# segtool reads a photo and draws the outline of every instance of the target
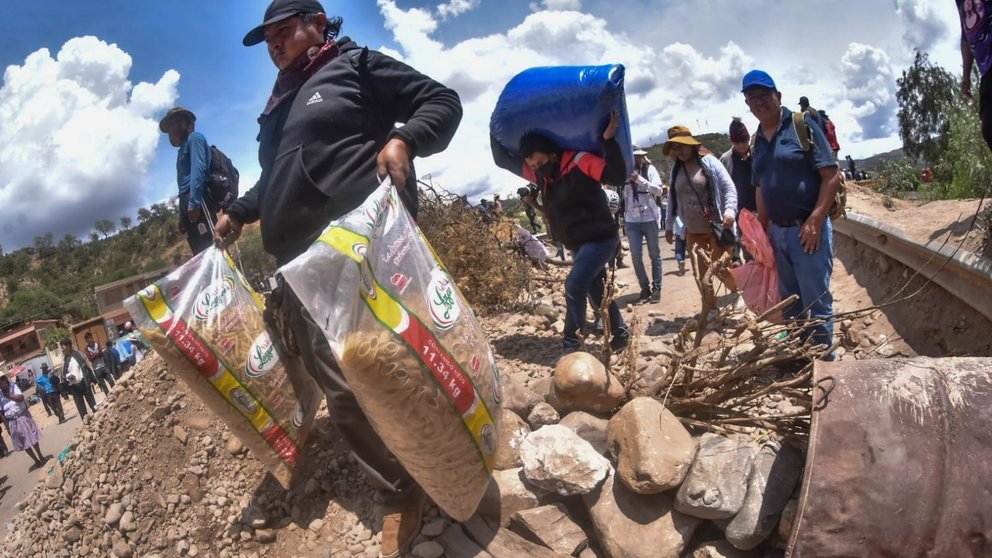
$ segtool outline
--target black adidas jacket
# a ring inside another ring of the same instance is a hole
[[[290,99],[286,99],[267,116],[260,118],[259,157],[262,172],[258,183],[230,206],[228,213],[240,222],[249,223],[260,220],[264,248],[282,265],[306,250],[328,223],[360,205],[377,186],[376,157],[388,139],[397,136],[408,142],[413,156],[428,156],[442,151],[451,140],[461,119],[462,109],[457,93],[389,56],[360,47],[348,38],[342,38],[339,44],[341,55],[316,72]],[[415,217],[417,192],[415,174],[411,175],[401,196]]]
[[[625,163],[618,143],[614,138],[605,142],[605,158],[586,152],[564,151],[561,158],[558,178],[545,180],[536,176],[520,157],[511,153],[491,136],[491,147],[495,164],[536,184],[541,192],[542,203],[552,237],[573,251],[586,242],[601,240],[618,235],[618,227],[601,184],[620,186],[627,180]]]

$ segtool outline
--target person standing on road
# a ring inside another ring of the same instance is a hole
[[[90,362],[94,377],[105,397],[109,394],[108,382],[111,388],[115,385],[114,379],[106,365],[103,350],[90,332],[87,332],[84,337],[86,342],[85,353]]]
[[[35,463],[29,470],[35,470],[51,459],[51,455],[43,455],[40,449],[41,432],[30,413],[27,403],[19,388],[10,382],[6,375],[1,375],[0,380],[0,407],[2,407],[6,425],[12,440],[13,451],[25,451]]]
[[[211,163],[211,154],[209,144],[202,133],[195,131],[196,115],[185,108],[177,106],[169,110],[159,123],[160,131],[168,135],[170,144],[178,149],[177,156],[177,177],[179,200],[179,228],[186,235],[187,241],[194,255],[198,254],[213,244],[210,226],[216,219],[217,208],[206,193]]]
[[[59,424],[65,423],[64,412],[61,403],[59,392],[59,387],[55,384],[60,384],[57,377],[53,375],[47,364],[48,363],[42,363],[41,372],[36,381],[36,388],[41,391],[40,396],[47,409],[48,408],[59,418]]]
[[[825,349],[832,346],[833,328],[833,314],[830,281],[833,265],[832,224],[828,214],[839,186],[838,167],[824,133],[808,116],[804,116],[805,128],[811,139],[809,151],[804,151],[791,111],[781,105],[781,95],[771,77],[761,70],[751,70],[742,79],[742,92],[751,111],[760,123],[752,155],[759,221],[768,230],[775,257],[780,293],[783,299],[793,295],[799,295],[798,302],[785,309],[783,314],[786,319],[812,318],[815,322],[804,334],[812,337],[813,343]],[[824,356],[824,360],[834,359],[831,353]]]
[[[361,47],[347,37],[338,38],[343,20],[328,17],[317,0],[276,0],[267,7],[262,22],[243,38],[245,47],[265,43],[272,62],[280,70],[260,119],[259,156],[261,175],[258,183],[230,206],[217,222],[215,241],[224,247],[238,237],[244,224],[260,221],[264,248],[282,265],[304,252],[330,221],[358,207],[388,176],[413,218],[417,216],[417,186],[413,158],[430,156],[447,148],[463,115],[457,93],[407,65],[379,52]],[[308,371],[324,388],[331,419],[379,493],[379,503],[384,512],[380,549],[383,556],[393,558],[406,551],[420,531],[424,498],[423,491],[389,451],[369,423],[332,354],[320,326],[315,324],[288,285],[282,284],[269,296],[266,311],[282,334],[289,353],[300,353]]]
[[[647,152],[635,145],[633,152],[635,170],[628,179],[623,189],[624,229],[629,242],[630,254],[641,291],[638,303],[643,304],[648,302],[655,303],[660,301],[662,281],[662,261],[660,249],[660,230],[661,210],[656,200],[667,193],[663,183],[655,167],[647,157]],[[646,242],[651,266],[651,280],[650,284],[643,260],[643,246]]]
[[[750,144],[750,135],[745,125],[739,117],[734,117],[729,128],[729,137],[733,145],[719,158],[730,175],[737,192],[737,217],[745,209],[757,214],[756,191],[753,182],[753,173]],[[734,247],[734,263],[741,263],[742,254],[750,262],[751,256],[738,244]]]
[[[574,254],[574,263],[565,283],[566,313],[563,337],[563,355],[580,350],[582,345],[581,335],[586,329],[587,297],[597,309],[601,307],[605,294],[606,266],[616,255],[620,242],[618,229],[602,184],[620,186],[628,179],[620,146],[615,137],[619,121],[619,114],[614,111],[602,136],[605,141],[605,158],[591,153],[562,150],[553,140],[537,133],[528,133],[521,138],[517,156],[512,154],[495,137],[491,137],[491,149],[496,165],[538,185],[550,233]],[[614,300],[608,307],[612,336],[610,346],[615,353],[627,346],[629,339],[628,329]]]
[[[115,340],[107,340],[103,356],[105,368],[113,379],[119,379],[121,375],[122,364],[120,355],[115,345],[116,345]]]
[[[980,74],[979,93],[979,111],[982,135],[988,146],[992,149],[992,78],[988,77],[992,64],[992,8],[985,0],[956,0],[961,26],[960,50],[962,59],[962,74],[961,91],[969,99],[973,99],[972,84],[972,67],[977,63]]]
[[[89,363],[81,352],[72,349],[72,341],[67,338],[62,340],[60,344],[63,354],[63,363],[61,375],[61,384],[73,397],[80,419],[84,419],[86,415],[86,404],[95,413],[97,409],[94,395],[90,385],[92,373]]]

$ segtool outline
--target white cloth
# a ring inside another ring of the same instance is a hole
[[[640,173],[635,181],[628,180],[624,187],[625,205],[624,222],[640,222],[659,221],[661,216],[659,207],[655,198],[662,196],[664,191],[663,184],[659,174],[653,164],[647,163],[647,177]]]
[[[26,407],[25,403],[15,401],[4,394],[0,390],[0,406],[3,410],[4,415],[9,419],[20,415]],[[9,392],[10,395],[20,395],[21,392],[15,383],[11,382]]]
[[[83,377],[83,372],[76,359],[74,356],[69,356],[69,363],[66,375],[66,381],[71,385],[76,385],[82,382]]]

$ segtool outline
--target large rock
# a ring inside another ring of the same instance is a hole
[[[700,519],[684,515],[673,509],[671,497],[664,494],[642,495],[631,492],[611,473],[600,488],[583,497],[593,522],[601,548],[607,558],[678,558],[700,523]]]
[[[494,460],[494,467],[498,470],[503,470],[521,467],[522,463],[519,453],[519,449],[525,437],[532,431],[525,421],[515,413],[507,409],[503,409],[501,414],[500,427],[500,433],[498,445]]]
[[[593,356],[584,352],[574,352],[560,358],[556,365],[550,390],[548,400],[561,414],[573,411],[583,411],[597,413],[609,413],[621,403],[625,395],[624,389],[616,377],[607,372],[603,364]]]
[[[478,516],[475,516],[461,526],[469,537],[494,558],[563,558],[570,555],[566,554],[559,554],[545,547],[526,540],[509,530],[500,528]]]
[[[502,403],[503,409],[507,409],[512,411],[521,417],[527,417],[534,406],[544,400],[541,396],[524,386],[507,374],[501,374],[501,385],[503,398]]]
[[[548,495],[546,491],[527,485],[522,468],[495,471],[479,506],[477,513],[491,519],[505,527],[509,525],[513,514],[521,510],[537,507],[542,504]]]
[[[707,433],[702,436],[695,459],[687,476],[678,491],[675,501],[675,508],[680,512],[706,519],[716,519],[732,517],[740,510],[747,492],[747,481],[757,449],[753,444],[742,441],[733,441],[722,436]]]
[[[743,506],[726,528],[726,538],[735,547],[742,550],[752,550],[774,530],[778,522],[778,517],[791,497],[802,471],[803,459],[800,452],[788,444],[780,444],[776,442],[764,445],[756,457],[748,481],[747,493]]]
[[[494,558],[491,554],[481,548],[477,543],[467,536],[459,524],[455,523],[448,527],[437,541],[444,547],[444,554],[445,558]]]
[[[608,453],[607,434],[608,420],[590,414],[582,411],[575,411],[565,416],[558,424],[565,426],[573,430],[578,436],[591,444],[597,452],[604,454]]]
[[[609,461],[589,444],[569,428],[558,425],[549,425],[529,434],[521,446],[521,455],[525,477],[529,483],[545,490],[568,496],[588,493],[601,483],[611,468]]]
[[[564,505],[557,503],[515,513],[511,519],[511,530],[517,533],[526,539],[545,546],[559,553],[567,555],[575,555],[588,545],[588,539],[585,533],[568,514]]]
[[[677,487],[685,477],[691,465],[696,449],[695,441],[677,418],[657,400],[640,396],[629,402],[608,422],[608,444],[611,452],[618,462],[617,472],[620,479],[630,490],[640,494],[655,494]]]

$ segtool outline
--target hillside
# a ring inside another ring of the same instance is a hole
[[[87,242],[69,234],[56,241],[51,233],[35,237],[34,245],[0,255],[0,331],[23,322],[39,319],[57,319],[69,324],[97,315],[94,287],[147,271],[180,264],[192,256],[184,237],[178,230],[177,208],[171,203],[160,203],[138,210],[138,224],[132,227],[129,219],[123,218],[119,231],[113,222],[104,221],[97,224],[103,235],[93,232]],[[252,281],[275,268],[262,251],[257,228],[246,230],[241,245],[241,257]]]

